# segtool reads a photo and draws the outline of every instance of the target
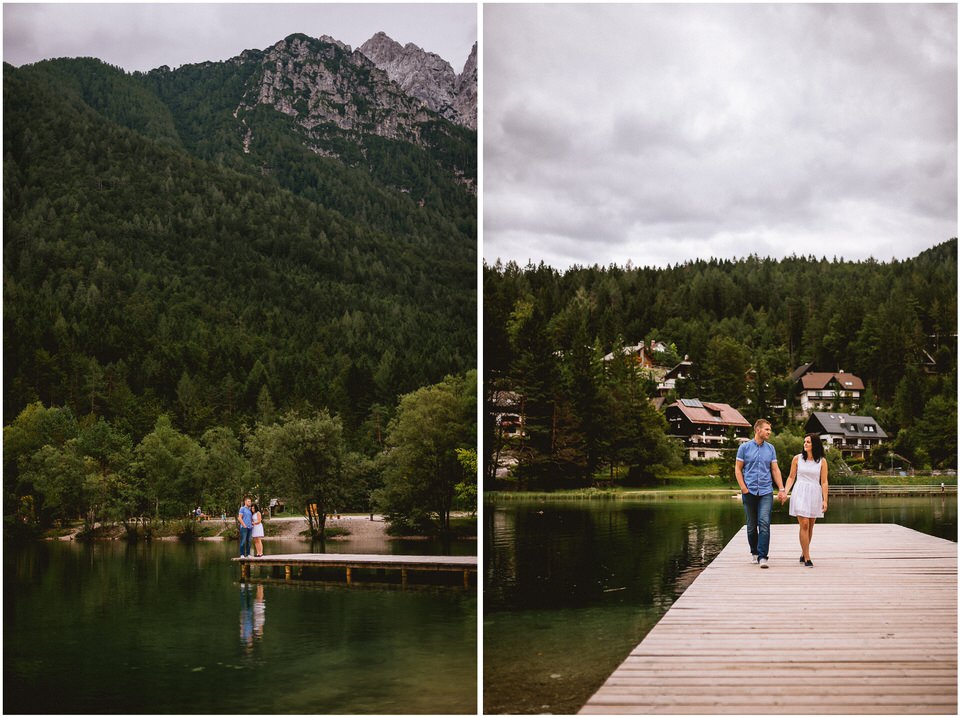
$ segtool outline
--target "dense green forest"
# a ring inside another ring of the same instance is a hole
[[[257,141],[245,150],[233,113],[259,58],[253,51],[251,62],[229,61],[130,74],[94,59],[56,60],[18,68],[4,64],[4,425],[27,410],[64,411],[82,432],[100,426],[124,446],[137,446],[162,426],[201,443],[211,431],[226,430],[234,439],[288,415],[327,411],[343,433],[344,449],[371,458],[381,451],[400,397],[476,366],[476,197],[470,185],[476,178],[476,134],[434,117],[422,125],[418,144],[329,128],[326,136],[338,159],[307,146],[289,118],[265,106],[249,111],[245,120],[256,127]],[[6,490],[25,494],[17,473],[30,458],[5,450]]]
[[[496,431],[496,391],[511,391],[523,398],[527,427],[518,465],[505,485],[583,485],[604,465],[625,465],[637,481],[679,460],[665,439],[666,421],[648,404],[656,386],[617,360],[604,367],[603,354],[652,338],[670,345],[669,358],[675,362],[687,354],[692,362],[691,374],[668,399],[682,397],[730,403],[750,419],[772,417],[775,430],[796,429],[791,420],[797,385],[788,376],[798,367],[811,361],[817,371],[850,371],[864,380],[866,387],[861,413],[873,415],[894,439],[892,448],[919,466],[956,467],[957,317],[957,239],[951,239],[907,261],[855,262],[796,256],[779,261],[752,256],[739,261],[701,260],[663,268],[575,267],[563,273],[544,265],[521,268],[513,263],[484,266],[483,317],[486,422],[484,428],[486,486],[493,487],[497,451],[512,449]],[[788,410],[775,413],[770,407],[786,401]]]

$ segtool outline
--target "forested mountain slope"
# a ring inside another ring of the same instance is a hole
[[[308,130],[299,116],[251,100],[250,88],[263,80],[264,58],[287,40],[268,51],[250,51],[234,60],[131,75],[93,59],[49,61],[17,69],[4,64],[4,400],[5,422],[34,400],[105,418],[138,440],[167,411],[182,430],[197,435],[210,426],[249,423],[265,407],[326,406],[343,416],[347,428],[359,426],[375,404],[393,405],[398,395],[475,366],[476,134],[425,111],[410,125],[417,141],[319,121]],[[337,45],[296,36],[304,64],[327,52],[325,73],[344,81],[347,95],[370,96],[357,82],[382,71],[360,66]],[[385,119],[387,109],[360,108]]]

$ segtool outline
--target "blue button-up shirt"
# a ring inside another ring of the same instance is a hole
[[[737,453],[736,460],[743,462],[742,472],[748,491],[752,494],[760,496],[769,494],[773,492],[773,486],[771,466],[777,461],[776,450],[768,441],[758,445],[755,438],[739,446]]]
[[[252,527],[252,510],[244,505],[239,510],[239,515],[242,523],[244,527],[248,528]]]

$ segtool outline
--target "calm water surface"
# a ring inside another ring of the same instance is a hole
[[[476,592],[445,588],[403,590],[379,587],[240,585],[238,567],[227,560],[236,553],[236,543],[203,542],[192,546],[169,542],[129,546],[118,541],[85,545],[51,542],[4,548],[4,712],[61,713],[476,713]],[[401,544],[390,540],[377,552],[436,553],[442,549],[429,543]],[[306,552],[308,544],[271,541],[267,553]],[[345,543],[329,551],[359,552]],[[466,544],[450,552],[473,552],[475,545]]]
[[[696,500],[533,502],[506,501],[484,506],[484,711],[488,713],[575,713],[744,524],[741,502],[726,497]],[[957,495],[941,497],[879,498],[832,497],[826,523],[894,523],[950,540],[957,541]],[[785,507],[775,504],[773,523],[796,523]]]

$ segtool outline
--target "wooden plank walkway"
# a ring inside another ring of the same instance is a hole
[[[582,709],[580,714],[784,714],[957,714],[957,544],[892,524],[816,524],[811,552],[815,568],[801,567],[797,525],[773,525],[769,570],[751,563],[744,530],[740,531],[691,585]]]
[[[231,558],[235,562],[241,563],[241,579],[248,579],[250,566],[261,566],[268,567],[281,566],[285,568],[285,579],[292,580],[294,567],[302,568],[306,566],[319,568],[334,567],[344,568],[347,585],[352,584],[352,569],[383,569],[400,571],[402,584],[406,584],[408,570],[429,571],[462,572],[464,588],[469,587],[469,574],[477,572],[478,556],[396,555],[361,554],[311,553],[299,553]]]

